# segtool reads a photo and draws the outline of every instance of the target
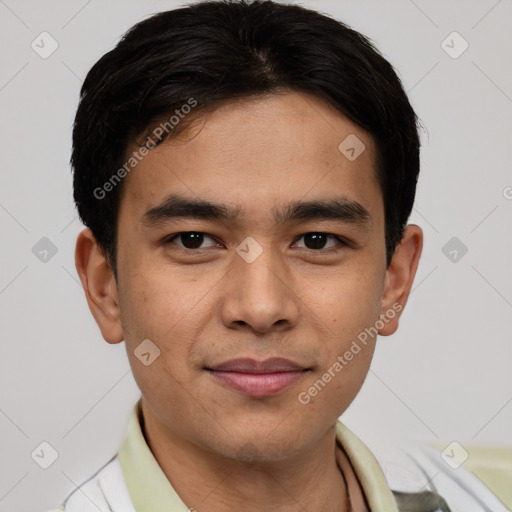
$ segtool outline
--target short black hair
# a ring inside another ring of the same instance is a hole
[[[299,5],[278,3],[270,0],[207,0],[156,14],[136,24],[124,35],[115,48],[101,57],[90,70],[83,84],[73,130],[72,157],[74,199],[82,222],[91,229],[103,254],[111,266],[117,279],[116,262],[117,222],[123,178],[138,161],[127,150],[146,136],[148,148],[180,133],[202,112],[213,110],[225,102],[283,91],[305,92],[323,99],[373,136],[377,149],[376,174],[383,196],[385,215],[386,267],[400,241],[414,202],[419,171],[419,148],[418,119],[394,69],[365,36],[329,16]],[[168,119],[164,129],[149,130],[162,119]]]

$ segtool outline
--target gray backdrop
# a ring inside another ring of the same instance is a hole
[[[369,36],[399,72],[413,104],[428,132],[423,133],[422,168],[414,211],[410,220],[424,228],[425,244],[416,280],[397,334],[379,340],[372,368],[361,392],[342,419],[383,459],[391,438],[410,438],[462,443],[512,444],[511,330],[512,326],[512,177],[510,157],[512,142],[512,0],[446,1],[309,0],[301,3],[336,16]],[[69,165],[71,129],[81,83],[92,64],[115,44],[126,29],[149,14],[182,5],[174,1],[32,1],[0,0],[0,66],[1,152],[0,223],[2,231],[2,263],[0,273],[1,356],[0,387],[0,427],[1,437],[0,512],[41,512],[61,503],[64,497],[114,455],[125,432],[130,411],[139,394],[128,365],[124,344],[113,346],[105,343],[88,309],[74,266],[74,243],[82,227],[74,209]],[[52,462],[53,449],[59,456],[46,470],[42,467]]]

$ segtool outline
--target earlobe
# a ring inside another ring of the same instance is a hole
[[[416,273],[423,246],[423,233],[420,227],[414,224],[406,225],[401,242],[396,249],[386,273],[381,304],[381,318],[384,324],[383,328],[379,330],[379,335],[384,336],[388,336],[392,334],[397,330],[399,323],[399,318],[407,302]]]
[[[91,230],[87,228],[78,234],[75,251],[75,265],[83,287],[89,307],[98,325],[105,340],[112,344],[121,342],[124,338],[120,318],[119,302],[113,270],[102,254]]]

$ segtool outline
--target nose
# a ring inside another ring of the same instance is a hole
[[[277,332],[290,329],[297,324],[299,317],[299,299],[294,289],[291,275],[285,264],[271,249],[266,248],[257,259],[249,263],[237,255],[234,258],[233,267],[226,277],[226,287],[224,291],[220,310],[222,322],[229,328],[250,329],[259,333]]]

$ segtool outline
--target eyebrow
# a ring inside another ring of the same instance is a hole
[[[367,230],[371,227],[371,216],[369,212],[363,205],[344,196],[325,200],[305,201],[293,201],[278,209],[274,208],[271,212],[276,224],[321,220],[331,220],[348,223]],[[224,204],[190,198],[175,193],[166,196],[160,204],[147,210],[141,218],[141,223],[148,227],[154,227],[168,220],[179,218],[191,218],[209,221],[220,220],[230,222],[235,222],[244,217],[241,213],[241,207],[234,207]]]

